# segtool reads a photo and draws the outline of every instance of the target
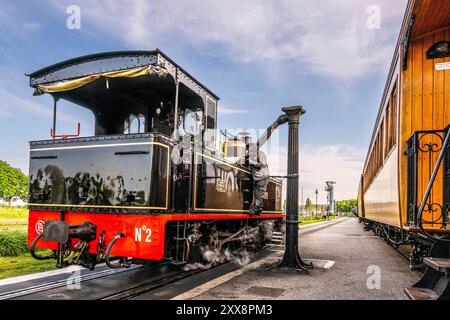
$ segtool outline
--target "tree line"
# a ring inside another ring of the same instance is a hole
[[[351,199],[349,200],[335,201],[335,211],[338,212],[342,212],[347,213],[352,212],[352,209],[357,206],[357,200],[355,199]],[[316,209],[316,205],[312,202],[310,198],[307,198],[304,205],[301,205],[299,208],[300,211],[306,211],[306,213],[315,213]],[[319,204],[318,203],[317,208],[318,213],[328,210],[329,206],[328,204]]]

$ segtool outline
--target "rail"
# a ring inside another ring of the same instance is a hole
[[[437,130],[415,131],[408,141],[408,168],[407,187],[408,215],[408,224],[412,226],[417,226],[425,236],[436,241],[450,241],[446,238],[448,230],[448,216],[450,208],[450,125],[445,130]]]

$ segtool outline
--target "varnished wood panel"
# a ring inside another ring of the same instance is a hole
[[[400,227],[401,224],[399,212],[397,174],[397,151],[395,148],[388,159],[385,162],[383,167],[380,171],[375,179],[364,194],[364,210],[365,218],[387,224]]]
[[[450,41],[450,0],[410,0],[406,16],[401,30],[400,45],[407,30],[411,14],[417,16],[407,57],[407,69],[402,71],[394,59],[391,70],[397,70],[392,72],[387,82],[383,100],[373,137],[376,138],[386,107],[385,101],[389,95],[392,85],[393,79],[399,77],[399,106],[397,123],[398,133],[396,147],[397,167],[393,166],[391,162],[394,158],[391,154],[378,172],[374,172],[370,165],[371,159],[376,158],[379,151],[374,140],[371,145],[364,169],[363,194],[358,195],[359,200],[363,200],[364,211],[366,218],[393,225],[407,225],[407,141],[414,132],[420,130],[442,130],[450,124],[450,70],[438,71],[434,68],[437,62],[450,62],[450,58],[430,60],[426,59],[426,52],[435,43],[444,40]],[[421,202],[438,154],[421,154],[419,160],[418,196],[417,203]],[[442,176],[439,176],[431,193],[432,202],[442,203]],[[430,138],[423,140],[432,144],[440,141],[438,137]],[[425,215],[426,220],[432,220],[436,219],[436,213]],[[395,52],[402,58],[402,45]],[[398,200],[397,206],[390,192],[394,192]],[[397,185],[397,192],[391,190],[393,185]],[[384,188],[389,188],[389,193],[384,193]],[[366,179],[375,176],[374,180]]]
[[[406,154],[407,148],[406,142],[415,131],[426,130],[441,130],[450,124],[450,70],[442,71],[437,71],[435,67],[437,63],[450,61],[449,58],[433,59],[427,59],[426,53],[431,46],[437,42],[444,40],[450,41],[450,27],[412,39],[408,60],[408,69],[402,72],[402,79],[401,83],[402,89],[400,120],[400,143],[401,147],[399,163],[400,191],[400,200],[402,212],[402,221],[406,222],[407,204],[406,194],[407,172],[407,158]],[[418,203],[421,202],[439,153],[435,153],[430,156],[425,153],[420,153],[419,160]],[[431,194],[431,202],[442,203],[442,168],[439,173]],[[422,142],[439,143],[439,138],[427,135]],[[439,213],[434,213],[423,216],[428,220],[435,220]],[[430,22],[429,26],[434,25]],[[436,16],[437,12],[432,14]]]

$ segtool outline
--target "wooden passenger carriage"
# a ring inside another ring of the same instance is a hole
[[[405,18],[372,138],[359,189],[359,213],[364,218],[400,228],[415,227],[417,223],[415,215],[422,200],[441,149],[444,138],[450,124],[450,69],[439,69],[443,63],[450,62],[450,49],[432,58],[430,54],[438,44],[450,47],[450,9],[450,3],[446,1],[411,1]],[[430,195],[431,201],[444,209],[425,213],[424,219],[435,223],[425,223],[425,228],[440,228],[447,216],[449,203],[449,187],[444,170],[446,165],[443,160]],[[417,157],[417,164],[414,169],[409,162]],[[409,192],[417,193],[417,197],[408,197]]]
[[[449,258],[450,231],[448,227],[450,206],[450,144],[448,140],[450,129],[450,2],[445,0],[410,0],[408,4],[375,126],[359,186],[358,197],[359,216],[364,220],[390,243],[395,245],[410,244],[414,247],[411,257],[411,266],[415,267],[424,263],[431,264],[429,260],[423,258],[428,256]],[[448,292],[440,290],[439,295],[448,297]]]

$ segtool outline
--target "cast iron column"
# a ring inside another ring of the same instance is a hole
[[[287,170],[288,175],[287,188],[287,204],[286,209],[287,213],[286,222],[286,246],[284,256],[280,262],[279,267],[284,267],[295,268],[300,271],[306,271],[307,266],[301,259],[298,248],[298,208],[299,204],[298,200],[299,184],[299,143],[298,139],[299,135],[299,130],[300,116],[305,113],[304,108],[300,106],[284,107],[281,111],[285,112],[288,118],[289,131],[288,152],[288,166]]]

